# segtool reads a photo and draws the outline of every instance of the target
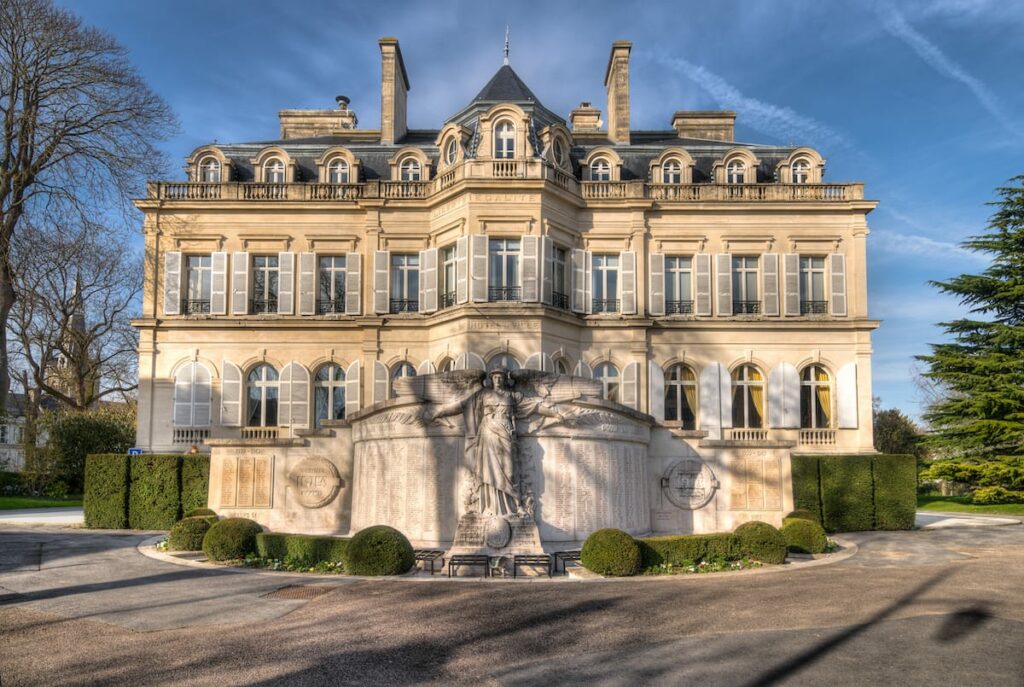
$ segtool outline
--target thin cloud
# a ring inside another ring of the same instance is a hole
[[[719,107],[741,111],[744,123],[754,129],[787,142],[806,142],[829,147],[847,146],[848,142],[843,135],[817,120],[800,114],[789,108],[777,106],[745,95],[738,89],[721,77],[682,58],[644,53],[643,56],[673,70],[691,80],[709,94]]]
[[[943,76],[959,82],[967,87],[986,111],[990,113],[1005,129],[1016,137],[1024,139],[1024,133],[1018,124],[1006,115],[995,95],[979,80],[950,58],[937,46],[912,27],[900,12],[890,5],[883,4],[876,7],[886,31],[906,44],[927,64]]]
[[[946,260],[956,260],[969,259],[980,262],[987,262],[988,258],[981,254],[970,250],[951,242],[938,241],[923,235],[902,233],[885,230],[873,230],[871,244],[874,249],[891,254],[909,255]]]

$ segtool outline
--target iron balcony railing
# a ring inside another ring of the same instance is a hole
[[[823,300],[801,300],[800,306],[801,310],[801,314],[828,314],[828,302]]]
[[[759,314],[761,311],[761,302],[745,300],[737,301],[733,300],[733,314]]]
[[[614,313],[619,312],[620,303],[619,299],[592,299],[592,313]]]
[[[570,306],[569,296],[567,294],[556,292],[552,292],[552,306],[559,309],[565,310],[569,310]]]
[[[390,299],[390,311],[392,314],[418,312],[418,300],[406,299]]]
[[[316,310],[318,314],[330,314],[345,313],[345,298],[343,293],[334,299],[318,299],[316,303]]]
[[[455,306],[457,302],[457,295],[455,291],[449,291],[441,293],[441,299],[440,308],[447,308]]]
[[[521,300],[521,288],[517,287],[489,287],[488,294],[488,298],[489,302],[517,301]]]
[[[209,314],[211,311],[210,300],[194,299],[189,299],[184,301],[184,313],[188,315],[201,314]]]
[[[665,312],[667,315],[678,314],[693,314],[693,306],[694,302],[691,300],[672,300],[666,301],[665,308]]]
[[[278,307],[278,302],[276,298],[272,299],[253,299],[251,302],[251,312],[254,314],[260,314],[277,313]]]

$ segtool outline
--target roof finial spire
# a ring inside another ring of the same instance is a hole
[[[509,26],[507,25],[506,27],[504,49],[504,56],[503,65],[509,65]]]

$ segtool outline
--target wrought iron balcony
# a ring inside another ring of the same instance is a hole
[[[418,304],[418,300],[406,299],[390,299],[390,311],[392,314],[405,313],[413,313],[419,311]]]
[[[441,294],[440,308],[447,308],[455,306],[457,302],[457,295],[455,291],[448,291]]]
[[[211,313],[210,300],[194,299],[186,299],[183,304],[183,312],[188,315],[205,314]]]
[[[801,314],[805,315],[810,314],[828,314],[828,302],[823,300],[801,300],[800,305]]]
[[[324,300],[318,299],[316,303],[316,310],[318,314],[341,314],[345,313],[345,298],[343,293],[331,300]]]
[[[671,300],[665,302],[665,311],[666,315],[679,314],[693,314],[693,308],[694,302],[691,300]]]
[[[733,314],[739,315],[746,314],[759,314],[761,311],[761,302],[746,300],[739,301],[733,300]]]
[[[552,292],[552,306],[559,309],[566,310],[570,309],[569,295],[557,292]]]
[[[262,314],[277,313],[278,309],[278,302],[276,298],[272,299],[252,299],[250,311],[253,314]]]
[[[513,287],[489,287],[488,292],[488,300],[491,302],[516,301],[521,301],[521,288],[517,286]]]
[[[619,313],[620,303],[619,299],[592,299],[592,313]]]

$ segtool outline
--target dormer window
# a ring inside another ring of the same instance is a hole
[[[221,164],[215,157],[206,157],[200,162],[199,171],[200,181],[207,183],[220,183],[221,177]]]
[[[495,152],[494,157],[497,159],[511,159],[514,157],[515,145],[515,129],[512,123],[507,121],[503,121],[497,125],[495,132],[494,143]]]
[[[560,167],[564,167],[566,164],[566,156],[565,147],[560,139],[556,138],[553,144],[553,154],[555,163]]]
[[[419,161],[412,157],[404,159],[400,166],[400,180],[405,181],[421,181],[421,166]]]
[[[458,142],[456,138],[452,137],[447,142],[445,146],[445,163],[450,166],[455,164],[458,156]]]
[[[334,184],[347,184],[350,180],[350,172],[348,162],[339,158],[332,161],[328,168],[328,182]]]
[[[730,162],[727,167],[727,184],[741,184],[745,183],[746,170],[746,166],[742,160],[737,159]]]
[[[667,184],[678,184],[682,183],[682,167],[678,160],[674,159],[670,159],[663,164],[662,169],[662,183]]]
[[[791,175],[792,183],[797,184],[805,184],[810,182],[810,163],[805,159],[799,159],[792,164],[791,169]]]
[[[611,181],[611,166],[609,162],[606,158],[596,158],[591,164],[590,172],[591,172],[591,181]]]
[[[278,158],[272,158],[264,163],[263,169],[264,183],[281,184],[285,182],[285,166],[282,160]]]

